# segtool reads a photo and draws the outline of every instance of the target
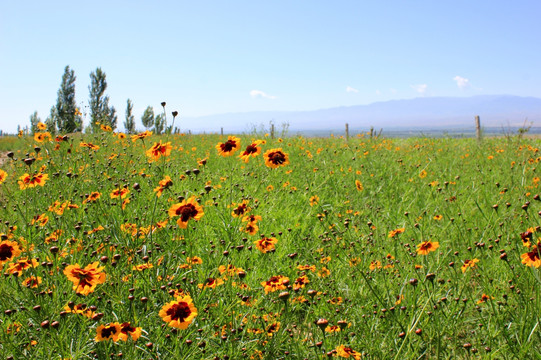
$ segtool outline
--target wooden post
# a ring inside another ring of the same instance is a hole
[[[275,128],[274,124],[271,124],[271,138],[274,139],[275,133]]]
[[[223,136],[223,127],[221,127],[221,136]]]
[[[475,116],[476,130],[476,137],[478,141],[481,141],[481,131],[480,122],[480,118],[479,116]]]
[[[345,125],[345,130],[346,140],[349,140],[349,125],[347,122]]]
[[[374,130],[373,126],[371,126],[370,131],[370,137],[372,140],[373,136]]]

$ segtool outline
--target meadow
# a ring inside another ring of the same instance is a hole
[[[484,139],[413,138],[409,139],[371,138],[364,133],[353,137],[307,138],[299,136],[272,139],[268,134],[235,136],[205,135],[127,135],[104,128],[99,134],[56,136],[43,132],[11,141],[0,175],[0,268],[0,354],[7,359],[315,359],[335,358],[366,359],[541,359],[541,271],[541,207],[540,140],[515,137]]]

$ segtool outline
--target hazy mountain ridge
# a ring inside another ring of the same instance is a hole
[[[309,111],[268,111],[220,114],[198,117],[181,118],[182,130],[218,132],[222,126],[226,132],[247,131],[260,124],[267,126],[271,120],[279,127],[281,123],[289,123],[289,129],[295,131],[344,129],[344,124],[348,122],[350,129],[387,128],[444,128],[473,127],[475,115],[480,115],[482,127],[514,127],[521,126],[526,122],[538,127],[541,123],[541,98],[506,95],[481,95],[470,97],[425,97],[401,100],[393,100],[365,105],[332,108]]]

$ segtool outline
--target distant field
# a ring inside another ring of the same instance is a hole
[[[481,143],[470,137],[440,136],[397,137],[384,129],[383,136],[371,138],[366,132],[345,138],[336,132],[331,138],[295,136],[273,139],[269,136],[171,135],[133,137],[109,132],[65,137],[0,137],[0,148],[6,156],[0,171],[0,265],[3,275],[0,285],[0,354],[7,359],[317,359],[329,358],[382,359],[540,359],[541,276],[541,179],[539,167],[541,141],[535,138],[520,138],[512,133],[499,137],[486,137]]]

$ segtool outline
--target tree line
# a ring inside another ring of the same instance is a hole
[[[75,102],[75,85],[76,77],[73,70],[67,65],[64,70],[57,96],[56,104],[51,107],[50,113],[44,122],[50,134],[79,132],[83,131],[83,115]],[[105,94],[107,87],[106,73],[99,67],[90,73],[91,83],[89,87],[89,109],[90,123],[84,130],[88,132],[95,132],[101,128],[109,128],[116,131],[118,119],[115,107],[109,105],[109,96]],[[151,129],[157,134],[172,132],[177,111],[173,111],[173,123],[168,127],[165,112],[166,102],[161,103],[164,113],[155,115],[152,105],[146,108],[141,118],[142,124],[147,130]],[[136,133],[135,118],[133,114],[133,102],[127,98],[125,117],[123,124],[127,133]],[[31,129],[32,134],[38,131],[38,125],[41,121],[36,110],[30,117]]]

